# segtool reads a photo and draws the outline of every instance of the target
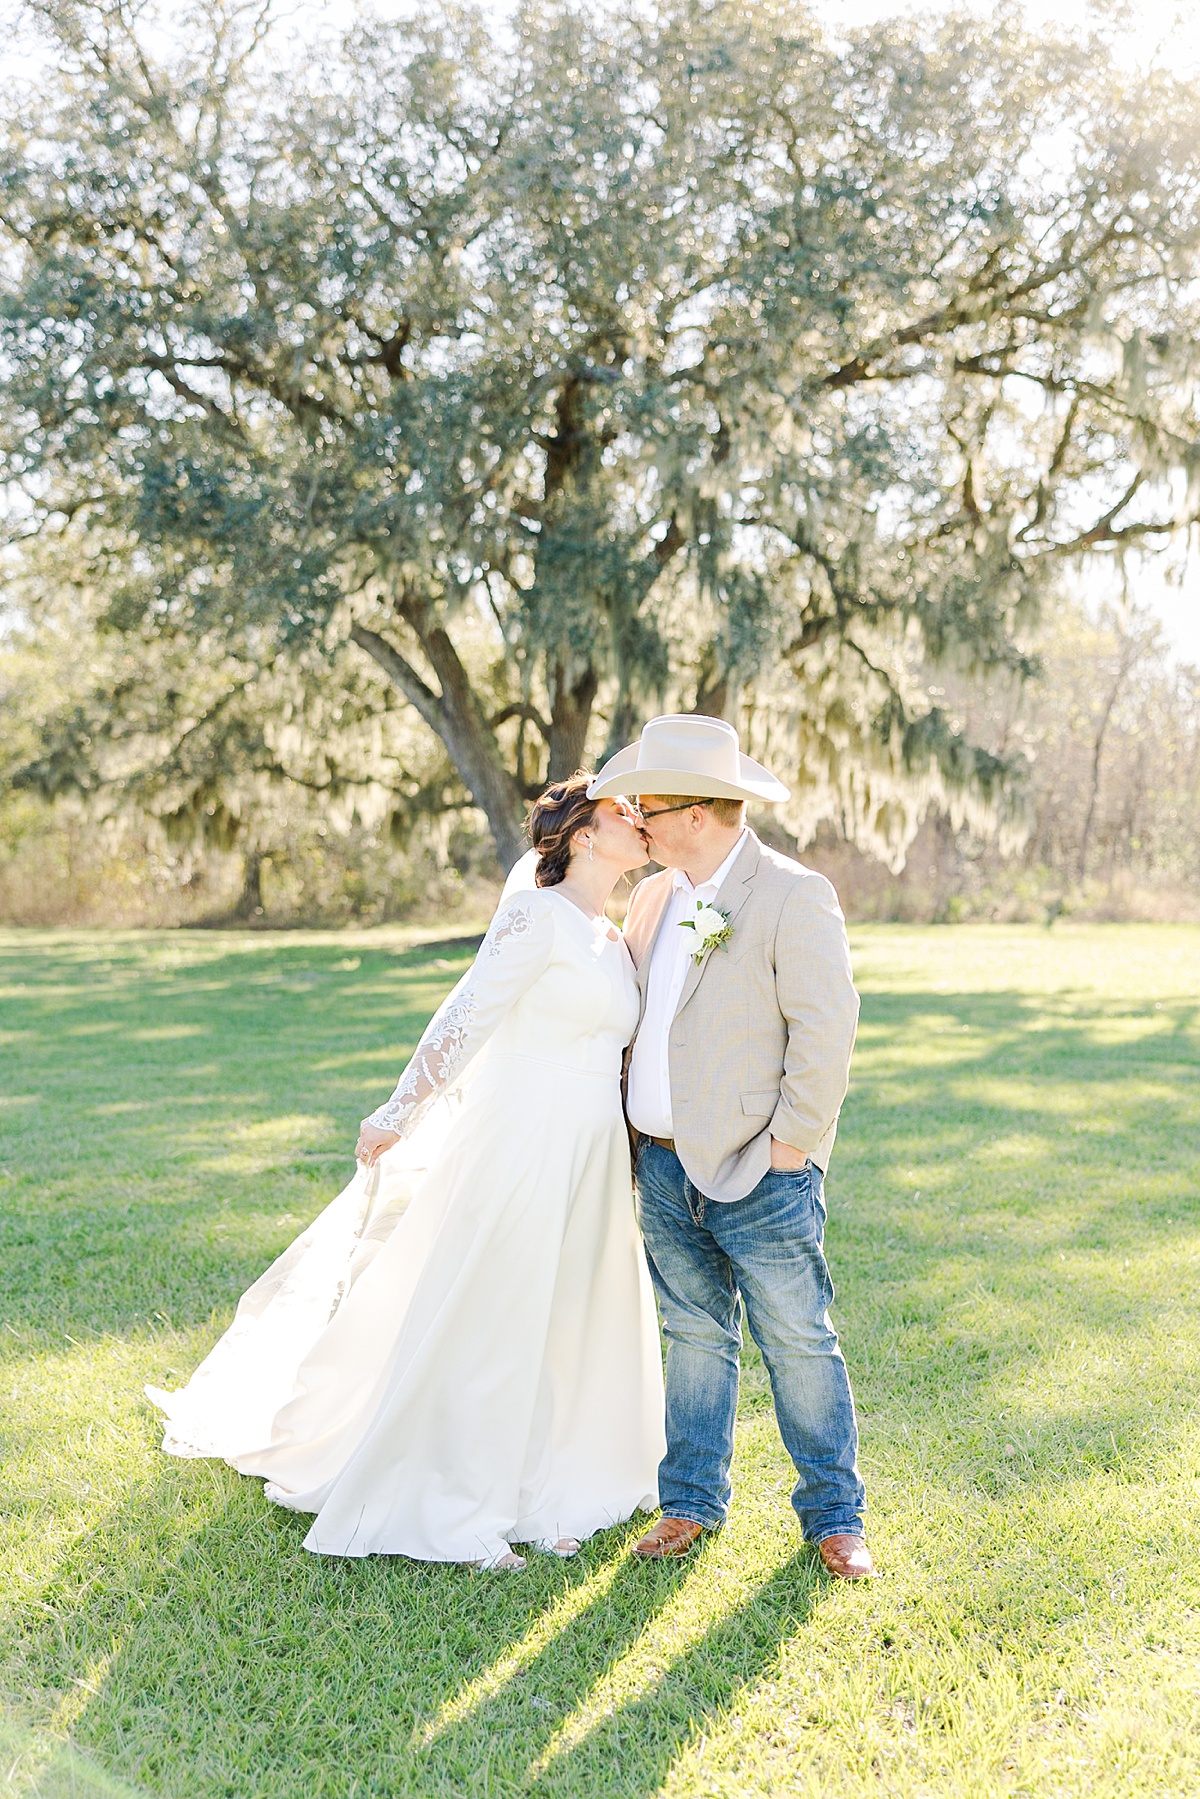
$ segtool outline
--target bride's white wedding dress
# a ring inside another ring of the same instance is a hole
[[[168,1417],[163,1448],[180,1456],[220,1456],[245,1473],[265,1477],[270,1498],[315,1516],[304,1547],[332,1555],[396,1553],[427,1560],[496,1562],[513,1543],[580,1538],[656,1504],[657,1467],[664,1450],[661,1361],[653,1298],[633,1212],[628,1146],[619,1093],[620,1057],[637,1024],[638,996],[625,944],[554,888],[514,893],[503,899],[473,966],[430,1023],[391,1100],[372,1117],[403,1136],[371,1172],[365,1169],[241,1299],[233,1324],[183,1390],[147,1390]]]

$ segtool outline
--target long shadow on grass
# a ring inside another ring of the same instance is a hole
[[[267,1505],[256,1485],[217,1465],[166,1468],[70,1550],[29,1618],[28,1662],[46,1690],[66,1688],[85,1665],[92,1697],[75,1721],[79,1745],[122,1776],[186,1799],[252,1793],[265,1799],[458,1798],[465,1793],[651,1795],[694,1734],[729,1707],[808,1617],[820,1581],[810,1551],[792,1558],[724,1616],[716,1583],[711,1628],[618,1693],[615,1711],[586,1715],[590,1695],[690,1581],[705,1581],[705,1562],[646,1567],[627,1556],[636,1527],[604,1533],[570,1566],[535,1557],[521,1577],[497,1577],[383,1557],[352,1563],[307,1556],[299,1546],[305,1523]],[[536,1651],[504,1672],[505,1657],[540,1630]],[[569,1734],[559,1754],[554,1741],[565,1722]]]
[[[504,1692],[476,1707],[469,1718],[443,1734],[425,1756],[423,1791],[466,1791],[479,1768],[481,1749],[491,1747],[493,1769],[510,1783],[497,1790],[546,1795],[592,1793],[641,1799],[657,1793],[672,1764],[693,1740],[719,1720],[774,1663],[783,1644],[801,1629],[812,1613],[820,1582],[810,1551],[793,1556],[677,1655],[631,1679],[629,1693],[622,1693],[619,1676],[610,1698],[604,1679],[659,1609],[670,1602],[687,1580],[703,1580],[703,1565],[666,1569],[627,1562],[603,1600],[574,1619]],[[616,1615],[625,1622],[615,1640],[609,1622]]]

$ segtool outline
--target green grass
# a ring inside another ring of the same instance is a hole
[[[517,1578],[382,1560],[325,1562],[301,1552],[306,1520],[275,1509],[229,1469],[162,1458],[141,1383],[184,1378],[228,1319],[235,1296],[344,1180],[356,1120],[379,1099],[466,952],[373,934],[9,933],[0,936],[0,1197],[3,1203],[0,1399],[5,1423],[0,1789],[12,1794],[327,1799],[806,1795],[816,1799],[1193,1795],[1200,1791],[1200,1399],[1200,931],[1165,927],[877,929],[854,933],[864,1024],[828,1198],[838,1317],[862,1412],[871,1538],[887,1577],[866,1587],[832,1586],[800,1543],[760,1367],[748,1357],[733,1521],[692,1563],[644,1568],[627,1557],[631,1529],[607,1532],[570,1565],[538,1558]]]

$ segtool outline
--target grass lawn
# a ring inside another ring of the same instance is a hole
[[[307,1525],[225,1467],[162,1458],[142,1382],[178,1384],[227,1323],[235,1297],[345,1180],[357,1119],[386,1094],[422,1023],[469,953],[392,934],[0,933],[0,1381],[5,1439],[0,1642],[0,1792],[58,1798],[399,1799],[809,1796],[813,1799],[1194,1795],[1200,1792],[1200,930],[1064,926],[859,929],[853,936],[864,1010],[854,1081],[828,1189],[837,1315],[861,1410],[872,1542],[887,1577],[862,1588],[830,1584],[800,1542],[760,1365],[748,1356],[732,1522],[690,1563],[641,1567],[626,1553],[636,1527],[606,1532],[569,1565],[534,1557],[524,1575],[497,1577],[388,1559],[321,1562],[300,1550]]]

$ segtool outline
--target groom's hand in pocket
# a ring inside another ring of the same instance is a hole
[[[809,1160],[808,1156],[782,1140],[772,1137],[771,1142],[771,1169],[786,1171],[796,1171],[804,1168]]]

